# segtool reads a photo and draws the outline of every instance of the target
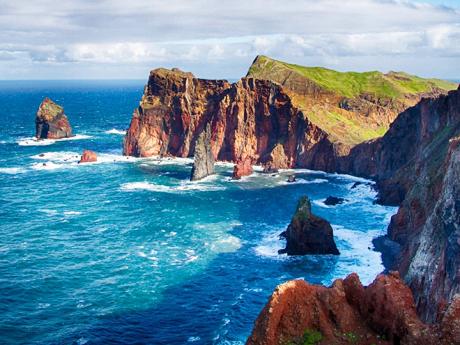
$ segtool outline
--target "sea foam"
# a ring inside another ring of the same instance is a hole
[[[18,146],[44,146],[51,145],[57,142],[64,141],[77,140],[81,140],[93,138],[92,136],[86,135],[78,134],[76,135],[68,138],[56,139],[38,139],[34,137],[32,137],[22,138],[17,141]]]

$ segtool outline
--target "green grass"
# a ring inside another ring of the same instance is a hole
[[[303,336],[298,339],[292,340],[286,343],[286,345],[316,345],[322,341],[323,337],[322,333],[318,331],[314,330],[310,330],[308,329],[304,332]]]
[[[392,72],[385,74],[377,71],[365,72],[341,72],[321,67],[307,67],[275,60],[264,56],[259,56],[249,69],[248,76],[262,78],[273,73],[294,72],[314,82],[325,89],[336,93],[346,97],[353,98],[366,93],[372,94],[378,97],[393,98],[400,98],[407,94],[416,94],[430,91],[435,87],[446,90],[451,90],[457,88],[457,84],[437,79],[425,79],[402,72]]]

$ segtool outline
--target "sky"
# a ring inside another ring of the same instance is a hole
[[[256,55],[263,54],[277,59],[308,66],[321,66],[342,71],[403,71],[422,76],[460,80],[460,0],[228,0],[32,0],[0,0],[0,79],[146,79],[150,70],[159,67],[176,67],[192,72],[198,77],[214,79],[220,78],[235,79],[243,77]]]

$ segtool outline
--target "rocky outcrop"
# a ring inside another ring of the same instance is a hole
[[[435,345],[460,344],[459,316],[460,310],[460,296],[456,297],[448,311],[444,313],[440,322],[434,325],[425,324],[418,318],[411,290],[406,286],[397,273],[387,275],[379,275],[370,286],[364,287],[355,273],[342,280],[336,280],[331,287],[310,284],[302,280],[293,280],[278,286],[258,318],[247,344],[254,345],[305,344],[307,339],[316,339],[312,343],[328,345],[345,344],[370,345],[368,344]]]
[[[97,160],[97,155],[94,151],[88,150],[84,150],[80,160],[78,163],[83,163],[96,162]]]
[[[238,180],[239,179],[244,176],[248,176],[252,174],[253,172],[252,163],[250,158],[248,157],[244,157],[240,159],[236,162],[236,163],[233,170],[232,179]]]
[[[331,196],[329,196],[325,199],[324,204],[330,206],[334,206],[338,204],[341,204],[346,200],[343,198]]]
[[[224,80],[206,80],[194,78],[192,74],[176,70],[157,69],[151,72],[140,106],[135,111],[128,131],[124,141],[124,154],[143,157],[152,156],[169,156],[188,157],[192,155],[197,137],[201,129],[210,124],[212,133],[211,146],[214,158],[221,161],[239,162],[249,158],[252,164],[264,164],[277,168],[306,167],[330,171],[335,168],[335,158],[337,154],[326,133],[309,121],[307,117],[293,105],[290,98],[279,85],[269,81],[250,78],[244,78],[233,85]]]
[[[202,179],[210,175],[214,174],[214,166],[215,162],[213,154],[211,150],[211,136],[212,136],[210,123],[209,122],[198,137],[195,144],[194,155],[194,163],[192,169],[191,176],[191,180],[194,181]]]
[[[70,137],[72,136],[72,132],[71,127],[62,107],[58,105],[48,98],[45,98],[40,105],[36,115],[35,124],[36,122],[36,133],[35,135],[37,139],[58,139]]]
[[[460,222],[458,211],[458,179],[454,169],[458,166],[458,152],[456,136],[460,135],[460,89],[435,99],[425,99],[415,106],[400,114],[388,131],[382,138],[356,146],[341,166],[342,171],[376,179],[379,191],[380,201],[387,204],[401,205],[398,211],[392,218],[388,231],[389,238],[400,244],[402,251],[396,266],[407,283],[413,290],[419,313],[424,320],[435,321],[439,310],[446,307],[460,287],[460,250],[457,243],[460,239],[457,226]]]
[[[311,204],[309,198],[304,196],[300,199],[295,213],[286,231],[280,235],[286,239],[286,248],[279,251],[280,254],[296,255],[317,254],[329,254],[338,255],[339,253],[333,237],[333,230],[330,224],[325,220],[311,213]]]

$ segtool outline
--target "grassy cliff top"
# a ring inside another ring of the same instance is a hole
[[[457,88],[457,84],[439,79],[427,79],[415,76],[402,72],[390,72],[386,74],[377,71],[363,72],[342,72],[320,67],[307,67],[275,60],[260,54],[254,61],[248,72],[248,76],[264,79],[273,79],[273,75],[277,73],[280,77],[284,74],[293,72],[312,81],[326,90],[334,92],[344,97],[353,98],[366,93],[373,94],[378,97],[393,98],[399,98],[409,94],[416,94],[428,92],[435,88],[446,90],[452,90]]]

